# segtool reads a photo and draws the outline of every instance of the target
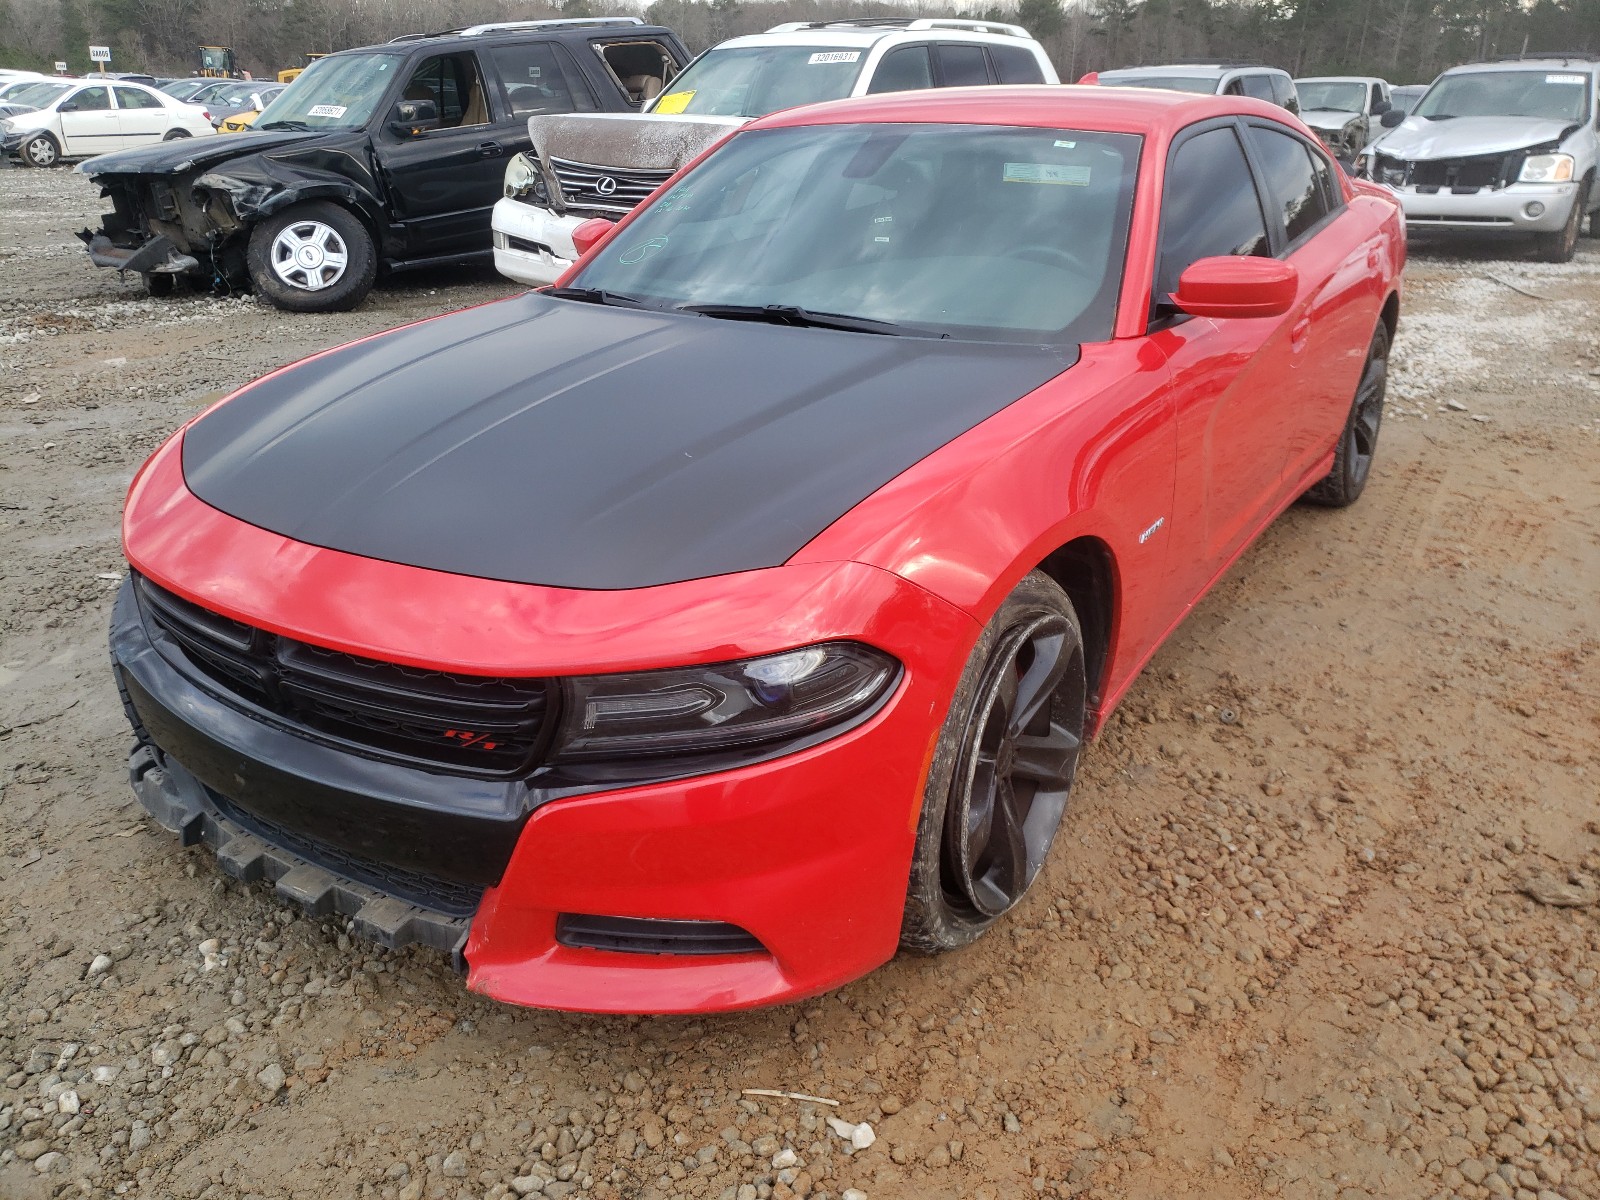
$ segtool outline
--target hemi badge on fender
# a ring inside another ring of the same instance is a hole
[[[1164,516],[1159,518],[1139,535],[1139,542],[1141,545],[1145,543],[1164,525]]]

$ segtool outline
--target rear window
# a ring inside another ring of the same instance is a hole
[[[983,48],[975,45],[946,45],[938,46],[937,53],[940,61],[943,86],[982,86],[991,83]]]
[[[1031,51],[1022,47],[1003,45],[990,45],[989,53],[1000,82],[1008,84],[1043,84],[1045,79],[1037,58]]]

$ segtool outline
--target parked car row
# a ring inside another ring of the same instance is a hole
[[[26,111],[15,111],[0,121],[0,152],[35,167],[49,167],[69,158],[82,158],[142,145],[213,133],[212,126],[204,111],[142,84],[127,82],[106,83],[65,79],[40,81],[11,91],[9,103],[28,106]]]
[[[200,155],[152,149],[95,159],[81,168],[104,186],[116,209],[87,241],[96,264],[141,273],[157,292],[178,282],[247,284],[282,308],[324,311],[358,304],[380,271],[489,257],[506,276],[534,286],[553,283],[580,257],[575,233],[587,220],[622,218],[698,154],[750,120],[776,110],[821,100],[953,86],[1059,82],[1043,49],[1019,26],[963,19],[886,18],[794,23],[719,44],[692,61],[675,34],[632,17],[496,23],[316,59],[290,86],[203,79],[167,83],[168,93],[210,103],[217,129],[259,131]],[[1553,58],[1472,71],[1464,87],[1481,90],[1508,73],[1554,96],[1575,128],[1520,130],[1483,142],[1481,121],[1458,122],[1441,142],[1431,100],[1407,119],[1416,88],[1395,89],[1378,77],[1292,77],[1276,67],[1233,63],[1159,65],[1101,72],[1081,82],[1259,99],[1298,114],[1341,164],[1395,190],[1416,228],[1533,232],[1543,257],[1570,257],[1587,212],[1600,204],[1594,173],[1593,67]],[[35,118],[6,147],[34,162],[93,152],[90,143]],[[1422,166],[1404,181],[1384,147]],[[1456,87],[1447,72],[1429,93]],[[1494,108],[1495,92],[1474,101]]]

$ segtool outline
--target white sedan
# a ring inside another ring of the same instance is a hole
[[[143,84],[107,81],[44,81],[19,92],[14,98],[37,109],[0,120],[0,151],[30,166],[49,167],[68,159],[77,159],[177,138],[215,134],[202,108],[182,103]]]

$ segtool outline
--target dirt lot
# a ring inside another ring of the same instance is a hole
[[[861,982],[799,1007],[717,1019],[600,1019],[511,1010],[471,997],[437,955],[378,952],[231,880],[143,818],[123,775],[128,736],[106,671],[104,630],[120,564],[116,524],[125,484],[159,438],[221,390],[333,342],[510,291],[491,273],[402,278],[350,316],[289,317],[244,298],[154,302],[88,263],[71,234],[99,210],[88,184],[67,172],[0,171],[0,1139],[0,1196],[210,1197],[844,1197],[1008,1200],[1012,1197],[1600,1197],[1600,604],[1600,241],[1567,267],[1531,266],[1453,245],[1415,249],[1376,481],[1354,510],[1287,513],[1157,657],[1088,759],[1071,822],[1033,895],[1000,929],[967,951],[936,960],[902,958]],[[871,1124],[877,1141],[858,1152],[822,1123],[830,1112]],[[741,1095],[753,1086],[832,1096],[839,1109]]]

